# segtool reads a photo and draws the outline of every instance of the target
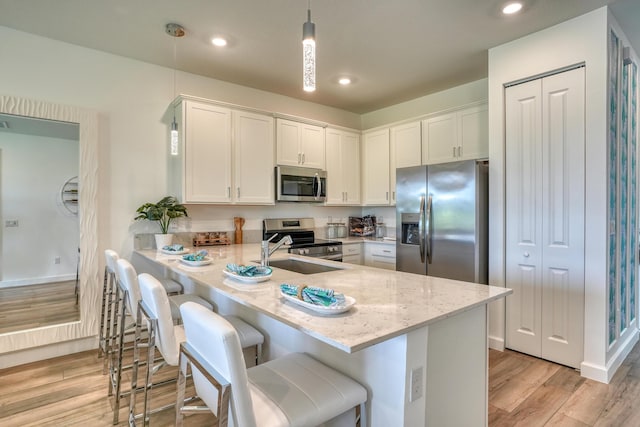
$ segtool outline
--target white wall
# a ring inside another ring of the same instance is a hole
[[[480,101],[485,101],[488,97],[488,90],[487,79],[481,79],[476,81],[465,84],[388,107],[368,113],[362,115],[362,129],[369,129],[441,111]]]
[[[2,248],[0,286],[51,282],[75,277],[79,239],[78,218],[63,208],[60,197],[60,191],[64,183],[70,178],[78,175],[78,141],[2,132],[0,136],[0,150],[3,154],[0,169],[1,192]],[[18,227],[4,227],[4,221],[18,220]],[[56,257],[60,258],[60,264],[53,262]]]
[[[112,247],[126,256],[132,247],[132,237],[129,231],[136,207],[147,201],[158,200],[166,194],[168,177],[167,139],[171,118],[168,107],[174,98],[173,70],[20,32],[0,26],[0,55],[3,59],[3,65],[0,69],[0,93],[93,109],[100,112],[100,160],[99,164],[101,221],[100,248]],[[283,113],[306,117],[345,127],[360,128],[360,116],[340,110],[186,73],[177,73],[177,92]]]
[[[509,286],[505,284],[504,211],[504,153],[504,84],[527,78],[579,63],[586,63],[586,187],[585,296],[585,327],[583,375],[606,382],[610,374],[606,348],[607,256],[607,143],[607,25],[608,9],[605,7],[566,22],[489,50],[489,107],[490,181],[490,284],[498,286]],[[490,338],[495,342],[504,341],[504,300],[491,306],[490,321]]]

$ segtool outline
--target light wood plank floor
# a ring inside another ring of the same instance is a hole
[[[515,426],[564,426],[568,427],[601,426],[632,427],[640,425],[640,343],[635,348],[608,385],[582,378],[575,370],[511,351],[499,352],[490,350],[489,387],[489,427]],[[7,369],[0,371],[0,426],[111,426],[113,398],[107,398],[107,377],[101,374],[102,360],[97,358],[95,350]],[[174,411],[169,409],[152,417],[152,426],[173,426]],[[173,400],[175,389],[173,385],[155,391],[153,405]],[[186,418],[186,426],[204,426],[211,423],[209,415],[193,415]],[[122,408],[120,425],[126,425],[126,408]],[[131,380],[127,374],[125,382]],[[123,406],[129,406],[123,399]]]
[[[63,282],[5,288],[0,288],[0,333],[2,333],[35,328],[48,325],[65,323],[79,320],[79,307],[76,303],[75,286],[75,280]]]

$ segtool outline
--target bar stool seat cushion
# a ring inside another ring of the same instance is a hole
[[[367,392],[362,385],[308,356],[300,353],[292,353],[251,368],[247,372],[255,417],[263,426],[305,426],[318,425],[327,421],[326,414],[341,414],[367,400]]]
[[[235,316],[229,315],[225,315],[221,317],[223,317],[235,328],[238,334],[242,348],[246,348],[263,344],[264,340],[264,335],[252,326],[247,323],[241,319]]]
[[[184,289],[183,290],[183,286],[179,283],[171,279],[163,278],[158,278],[159,281],[165,289],[168,295],[177,294],[182,294]]]
[[[202,298],[196,295],[192,294],[181,294],[169,296],[169,300],[171,309],[171,314],[173,321],[181,318],[179,307],[186,302],[194,302],[205,307],[210,310],[213,310],[213,305],[209,302]]]

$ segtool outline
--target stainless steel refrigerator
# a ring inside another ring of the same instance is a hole
[[[420,274],[486,284],[488,280],[488,162],[471,160],[432,165],[397,169],[396,192],[397,197],[396,208],[396,241],[397,249],[396,270]]]

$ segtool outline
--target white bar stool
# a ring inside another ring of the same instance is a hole
[[[116,274],[118,286],[117,288],[118,296],[115,303],[114,332],[109,373],[109,396],[115,395],[113,424],[117,424],[119,420],[120,399],[128,395],[130,390],[122,392],[121,388],[122,372],[127,369],[131,369],[133,365],[124,365],[125,335],[134,333],[139,321],[137,308],[141,295],[136,271],[130,262],[123,258],[116,260]],[[188,301],[200,304],[212,310],[213,306],[207,301],[195,295],[187,294],[171,296],[173,311],[177,313],[175,319],[179,319],[179,305]],[[169,290],[158,280],[167,294]],[[129,317],[130,322],[126,323]]]
[[[187,303],[181,306],[182,317],[187,341],[181,346],[175,426],[182,426],[183,413],[202,411],[201,407],[183,407],[188,364],[191,368],[196,392],[216,418],[217,426],[231,425],[245,427],[316,426],[339,417],[340,421],[352,420],[354,426],[360,425],[360,417],[364,412],[368,392],[364,387],[352,379],[304,354],[292,353],[246,370],[237,334],[234,329],[224,318],[195,304]]]
[[[153,386],[153,374],[165,366],[178,366],[179,345],[185,340],[183,325],[174,325],[171,313],[171,302],[164,289],[158,281],[151,275],[145,273],[138,275],[138,280],[141,299],[138,303],[136,333],[136,338],[134,342],[134,357],[131,390],[137,392],[138,388],[137,381],[139,362],[139,349],[145,346],[141,341],[142,324],[147,326],[148,337],[147,348],[147,361],[154,361],[156,347],[164,359],[160,364],[152,367],[152,363],[146,363],[143,410],[142,414],[136,414],[136,392],[131,393],[130,402],[129,425],[136,425],[136,419],[142,417],[143,425],[147,425],[150,414],[173,407],[173,404],[150,411],[150,393]],[[240,348],[256,347],[257,358],[260,358],[261,348],[264,341],[264,336],[254,328],[242,320],[234,316],[227,316],[227,321],[234,329],[236,336],[242,335],[242,339],[238,338]],[[211,308],[189,301],[182,303],[199,305],[206,311],[212,312]]]
[[[121,302],[118,298],[118,282],[117,261],[120,259],[118,253],[108,248],[105,252],[105,267],[102,298],[99,338],[98,357],[103,359],[103,374],[107,374],[109,370],[109,364],[112,359],[111,354],[117,339],[118,319],[117,315],[118,307]],[[174,280],[164,278],[160,280],[169,295],[179,295],[183,293],[183,289],[182,285]],[[178,304],[175,309],[179,317]]]
[[[116,263],[119,257],[115,251],[108,249],[104,251],[105,257],[105,266],[103,286],[99,337],[98,358],[103,357],[103,374],[107,374],[109,359],[112,330],[111,329],[112,325],[113,313],[112,309],[116,291]]]

